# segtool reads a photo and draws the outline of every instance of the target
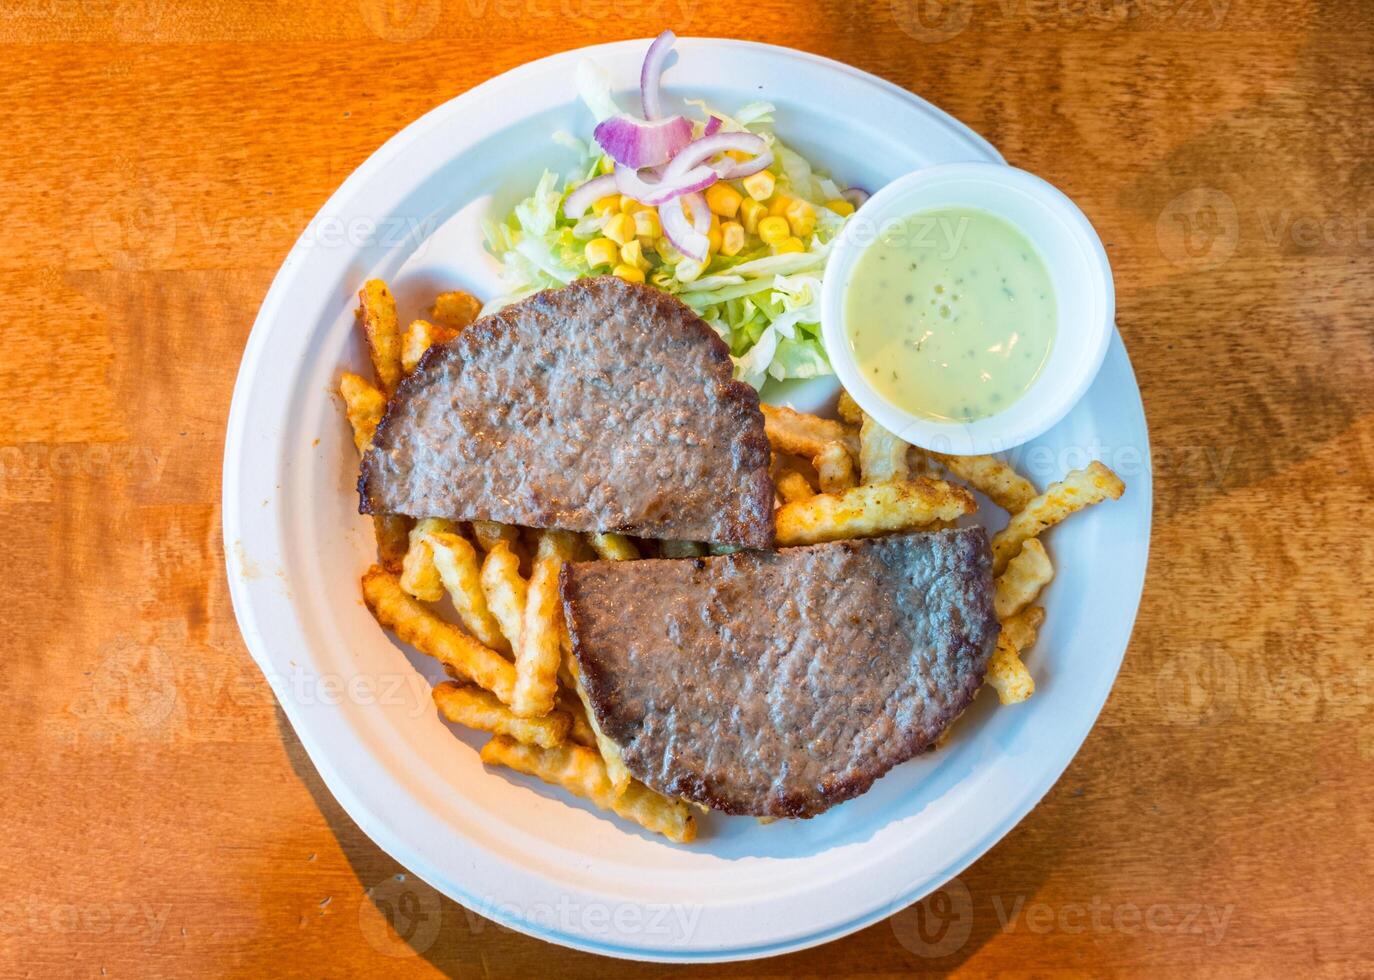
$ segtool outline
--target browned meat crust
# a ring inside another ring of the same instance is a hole
[[[992,606],[991,558],[982,529],[960,529],[700,559],[578,563],[564,566],[561,588],[574,650],[598,724],[619,745],[629,771],[652,788],[729,813],[779,817],[810,817],[864,792],[892,767],[930,748],[943,730],[969,705],[982,682],[999,630]]]
[[[754,548],[773,546],[773,487],[768,471],[769,448],[756,392],[733,379],[728,347],[684,304],[658,289],[601,276],[537,294],[471,325],[452,342],[431,349],[393,397],[361,467],[360,511],[484,520],[579,531],[616,531],[648,537],[715,542]]]

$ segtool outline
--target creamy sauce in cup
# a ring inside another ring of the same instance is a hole
[[[922,211],[886,225],[875,242],[858,257],[844,296],[844,331],[858,368],[871,386],[888,401],[914,415],[959,422],[982,419],[1008,408],[1032,385],[1048,359],[1056,333],[1057,313],[1052,283],[1043,259],[1021,231],[1000,217],[975,208],[953,207]]]

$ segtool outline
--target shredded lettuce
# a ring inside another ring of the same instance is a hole
[[[776,193],[808,202],[815,211],[815,227],[800,251],[776,254],[752,233],[736,256],[714,253],[705,266],[683,258],[663,240],[644,243],[646,281],[681,298],[729,345],[738,378],[758,388],[769,379],[804,379],[832,373],[819,332],[821,277],[830,246],[847,218],[826,206],[841,198],[842,188],[777,138],[772,129],[774,105],[762,101],[746,104],[729,115],[698,100],[687,100],[702,116],[697,122],[697,133],[712,116],[719,117],[724,131],[749,131],[761,136],[773,147]],[[519,202],[504,220],[483,222],[487,247],[500,264],[504,293],[483,307],[486,314],[539,290],[563,285],[585,276],[605,274],[606,266],[593,270],[586,257],[586,243],[600,236],[609,216],[591,212],[575,222],[562,214],[562,202],[569,192],[598,173],[609,172],[611,164],[591,142],[562,131],[552,134],[556,144],[573,152],[578,162],[567,175],[544,171],[530,196]],[[617,113],[608,74],[594,63],[584,62],[577,69],[578,94],[598,121]]]

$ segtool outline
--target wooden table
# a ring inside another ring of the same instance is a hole
[[[1374,128],[1374,9],[1365,4],[1267,0],[798,2],[613,4],[600,0],[356,0],[339,4],[20,0],[0,11],[8,148],[0,159],[0,275],[3,279],[0,499],[5,634],[0,974],[53,976],[458,974],[659,975],[661,968],[605,962],[516,935],[424,890],[353,825],[323,786],[241,643],[226,590],[218,507],[223,429],[239,354],[270,279],[308,218],[363,159],[408,121],[487,77],[553,51],[659,31],[746,36],[839,58],[916,91],[988,136],[1012,162],[1042,174],[1076,198],[1103,234],[1117,274],[1119,322],[1144,394],[1156,456],[1154,557],[1134,640],[1112,698],[1076,760],[1039,808],[942,896],[853,936],[803,954],[722,968],[735,977],[927,972],[1081,974],[1368,975],[1374,964],[1367,914],[1374,899],[1374,666],[1370,652],[1374,428]],[[964,925],[951,941],[937,927],[950,916]]]

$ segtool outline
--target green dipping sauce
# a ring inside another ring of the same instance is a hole
[[[1058,324],[1052,283],[1043,259],[1021,231],[997,215],[969,207],[953,207],[924,211],[887,225],[857,260],[845,295],[844,328],[855,362],[869,384],[887,400],[913,414],[939,420],[965,422],[985,418],[1006,409],[1030,387],[1048,360]]]

